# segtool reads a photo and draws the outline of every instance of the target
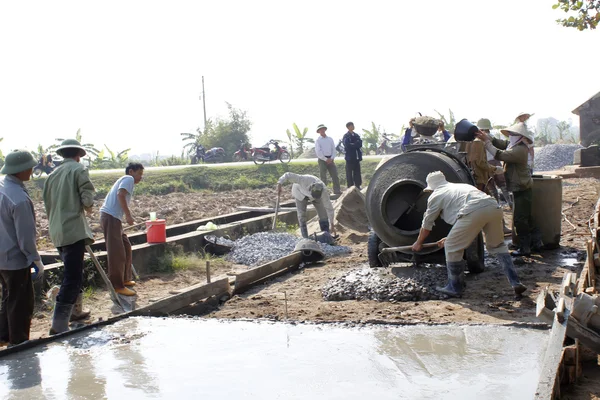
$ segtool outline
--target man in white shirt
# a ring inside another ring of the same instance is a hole
[[[315,147],[316,153],[318,160],[321,181],[327,186],[327,171],[330,175],[333,183],[333,190],[334,194],[340,194],[341,192],[337,169],[334,161],[336,153],[335,143],[332,138],[327,136],[326,133],[327,127],[322,124],[317,127],[317,132],[321,136],[316,140]]]
[[[108,276],[116,292],[131,297],[137,293],[130,288],[136,284],[132,279],[132,254],[131,245],[127,236],[123,231],[122,224],[123,215],[128,225],[133,225],[134,221],[129,208],[129,203],[134,190],[134,185],[142,180],[144,169],[143,165],[138,163],[130,163],[126,168],[125,175],[117,180],[109,192],[100,210],[101,224],[104,233],[108,260]]]
[[[427,209],[424,215],[418,239],[412,246],[412,250],[416,252],[421,250],[424,242],[433,228],[435,220],[440,217],[452,227],[446,239],[439,242],[439,246],[445,248],[445,252],[448,274],[448,284],[444,287],[437,290],[452,297],[460,297],[463,289],[465,262],[463,258],[464,251],[474,241],[483,229],[487,251],[491,255],[495,255],[502,266],[510,284],[517,296],[522,294],[527,288],[521,284],[504,240],[504,236],[502,223],[503,213],[496,200],[471,185],[460,183],[449,183],[441,171],[429,173],[426,179],[427,187],[423,190],[432,192],[427,201]]]
[[[277,188],[278,193],[281,194],[282,188],[282,184],[286,182],[292,182],[292,194],[296,203],[299,226],[303,237],[308,239],[307,219],[306,212],[309,201],[314,205],[318,215],[320,228],[324,232],[330,232],[335,236],[334,217],[334,209],[330,199],[328,190],[321,180],[311,175],[301,175],[290,172],[287,172],[279,178]]]

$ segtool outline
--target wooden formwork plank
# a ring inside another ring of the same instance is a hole
[[[298,251],[276,260],[236,275],[234,294],[242,292],[253,283],[281,271],[296,267],[302,262],[302,252]]]
[[[586,266],[588,270],[587,272],[588,280],[588,286],[594,289],[596,282],[596,272],[594,262],[594,243],[592,240],[588,240],[587,245],[587,249]]]
[[[132,311],[129,316],[144,315],[164,315],[169,314],[187,306],[197,301],[213,296],[228,294],[230,293],[229,278],[225,278],[209,283],[198,284],[182,290],[184,292],[164,298],[156,302],[142,308]]]

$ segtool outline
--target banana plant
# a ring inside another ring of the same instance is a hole
[[[293,133],[287,128],[286,132],[292,153],[292,157],[294,157],[293,149],[295,144],[297,151],[297,156],[300,156],[304,151],[304,147],[305,143],[314,143],[314,139],[307,137],[308,131],[308,127],[306,127],[301,131],[297,124],[293,122]]]
[[[93,169],[111,169],[124,168],[127,164],[129,158],[127,153],[132,149],[121,150],[123,151],[117,152],[113,151],[104,144],[105,149],[101,150],[93,161],[92,166]]]

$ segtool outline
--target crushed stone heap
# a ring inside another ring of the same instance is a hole
[[[539,148],[535,148],[534,171],[551,171],[561,169],[567,165],[573,164],[574,158],[574,152],[583,146],[576,144],[551,144]]]

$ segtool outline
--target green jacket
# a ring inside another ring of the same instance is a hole
[[[524,143],[520,143],[508,150],[507,149],[509,141],[493,138],[491,142],[495,151],[489,151],[495,154],[495,159],[504,162],[504,173],[507,184],[507,189],[512,192],[517,192],[526,190],[532,188],[533,182],[528,164],[528,146]]]
[[[89,178],[89,174],[83,165],[71,159],[65,159],[64,163],[57,168],[46,180],[43,191],[43,198],[49,221],[49,232],[50,238],[56,247],[71,245],[81,240],[85,240],[86,244],[94,243],[93,235],[86,219],[84,207],[93,207],[94,201],[95,189]]]

